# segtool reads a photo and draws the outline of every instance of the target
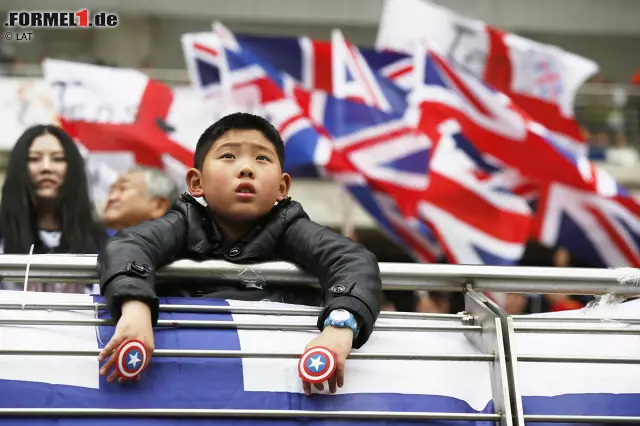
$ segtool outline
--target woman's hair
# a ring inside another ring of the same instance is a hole
[[[63,149],[67,165],[66,174],[60,187],[56,208],[56,215],[60,225],[61,237],[59,251],[78,254],[95,252],[101,242],[93,238],[100,238],[102,227],[94,220],[94,210],[90,199],[84,160],[73,140],[64,130],[52,125],[37,125],[27,129],[18,140],[11,153],[2,192],[0,208],[0,231],[5,253],[28,253],[31,245],[35,244],[34,253],[46,251],[38,236],[37,221],[37,207],[34,202],[34,186],[28,170],[29,151],[32,143],[36,138],[47,133],[56,137]]]

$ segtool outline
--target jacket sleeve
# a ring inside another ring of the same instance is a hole
[[[177,210],[171,209],[162,217],[154,220],[148,221],[122,231],[110,239],[98,257],[98,265],[101,294],[103,295],[112,318],[117,321],[121,315],[121,307],[123,302],[129,300],[138,300],[148,304],[151,310],[154,326],[158,319],[159,301],[155,293],[155,273],[157,269],[173,261],[182,251],[186,244],[187,226],[187,220],[184,214]]]
[[[377,258],[363,246],[341,235],[306,218],[300,218],[291,224],[284,233],[281,242],[282,256],[307,270],[318,278],[324,293],[325,305],[318,319],[318,328],[322,329],[327,316],[335,309],[345,309],[356,316],[360,323],[360,331],[353,344],[354,348],[360,348],[368,339],[379,314],[382,295],[382,286]]]

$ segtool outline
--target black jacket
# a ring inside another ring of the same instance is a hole
[[[353,347],[359,348],[368,340],[380,310],[381,282],[377,258],[361,245],[311,221],[300,204],[288,198],[281,202],[244,237],[232,245],[225,244],[223,235],[212,218],[208,209],[188,194],[184,194],[162,218],[146,222],[124,230],[112,238],[98,257],[101,292],[105,297],[112,319],[120,319],[122,302],[133,299],[143,301],[150,306],[154,325],[157,321],[159,304],[157,295],[166,296],[177,294],[243,300],[278,300],[291,303],[296,300],[289,293],[279,293],[274,289],[249,282],[228,287],[208,283],[208,287],[190,283],[182,288],[175,284],[166,288],[155,285],[154,273],[157,269],[178,259],[204,260],[217,259],[243,264],[280,260],[293,262],[318,278],[324,294],[324,308],[318,319],[318,328],[322,327],[326,317],[333,309],[346,309],[358,317],[362,326]]]

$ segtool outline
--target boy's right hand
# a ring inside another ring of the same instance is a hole
[[[149,307],[143,302],[131,300],[123,303],[121,317],[117,324],[114,334],[110,340],[100,353],[98,358],[100,362],[108,358],[100,370],[100,375],[104,375],[109,374],[107,381],[112,382],[119,376],[114,364],[117,358],[117,352],[121,345],[126,341],[134,339],[140,340],[144,345],[147,350],[147,359],[145,369],[148,364],[154,349],[154,338],[152,326],[151,311]],[[118,383],[124,383],[123,379],[119,378]],[[140,374],[136,378],[140,380]]]

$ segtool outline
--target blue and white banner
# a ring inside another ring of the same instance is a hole
[[[546,363],[532,362],[518,362],[517,377],[523,403],[524,414],[547,415],[635,416],[640,416],[640,365],[625,364]],[[638,358],[640,351],[640,340],[637,334],[599,334],[515,333],[514,349],[517,355],[608,357]],[[612,321],[605,318],[640,318],[640,300],[619,304],[602,304],[594,308],[532,315],[536,317],[577,317],[602,319],[595,324],[582,321],[554,321],[543,325],[562,327],[580,326],[611,327],[623,329],[632,326],[623,321]],[[515,325],[539,326],[544,323],[537,321],[517,321]]]
[[[0,356],[0,408],[129,408],[242,409],[492,413],[489,364],[478,362],[348,360],[344,387],[334,395],[316,391],[310,398],[303,395],[295,359],[154,358],[140,382],[121,385],[107,383],[98,373],[99,363],[95,357],[64,356]],[[640,365],[620,365],[520,362],[517,369],[519,387],[522,394],[525,414],[640,415]],[[236,350],[274,352],[303,352],[305,345],[318,333],[314,331],[179,329],[159,329],[155,329],[156,349]],[[515,343],[517,354],[638,357],[640,346],[636,335],[550,334],[518,334]],[[109,340],[113,327],[71,326],[7,326],[0,326],[0,349],[96,350]],[[360,353],[462,354],[481,353],[460,333],[376,331]],[[371,421],[230,419],[208,420],[109,419],[99,418],[67,419],[0,419],[0,424],[101,426],[106,424],[159,425],[233,424],[344,425],[371,424]],[[285,323],[315,322],[314,317],[266,315],[161,313],[161,319]],[[39,303],[93,303],[100,300],[95,296],[0,291],[0,303]],[[63,320],[96,318],[95,311],[0,310],[0,318]],[[187,299],[164,299],[161,303],[269,307],[281,304]],[[638,301],[610,307],[603,313],[609,316],[638,316],[640,305]],[[379,319],[378,324],[425,324],[418,320]],[[600,310],[572,311],[544,315],[603,315]],[[414,424],[409,422],[383,421],[375,424],[393,425]],[[603,321],[608,326],[626,327],[624,323]],[[569,321],[553,322],[559,326],[573,325]],[[459,422],[475,426],[485,422]],[[440,421],[420,424],[445,424]]]
[[[62,356],[12,356],[0,356],[0,408],[134,408],[233,409],[398,411],[472,413],[492,413],[489,363],[477,362],[347,360],[345,386],[332,396],[325,391],[307,397],[303,394],[295,359],[231,359],[154,357],[140,382],[123,385],[109,383],[98,374],[99,364],[96,357]],[[274,352],[303,352],[306,344],[317,335],[317,331],[166,329],[157,328],[155,332],[156,349],[236,350]],[[73,326],[9,326],[0,326],[0,349],[96,350],[109,341],[113,327]],[[359,352],[373,353],[452,354],[476,354],[481,353],[460,333],[394,332],[374,332],[369,342]],[[161,319],[234,321],[276,323],[284,325],[288,322],[316,324],[314,317],[263,315],[161,313]],[[0,310],[0,318],[77,319],[94,319],[95,311]],[[206,424],[350,425],[371,423],[370,421],[229,419],[208,420]],[[0,419],[0,424],[81,425],[95,426],[113,423],[113,419]],[[93,303],[100,298],[87,295],[25,293],[27,303]],[[279,304],[185,299],[165,300],[161,303],[245,306],[284,306]],[[203,424],[204,420],[159,420],[150,418],[119,420],[126,425]],[[22,302],[23,292],[0,291],[0,302]],[[410,324],[416,321],[381,319],[378,324]],[[388,421],[379,424],[392,425],[412,424],[408,422]]]

